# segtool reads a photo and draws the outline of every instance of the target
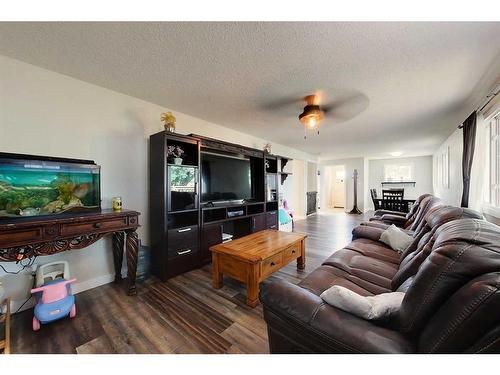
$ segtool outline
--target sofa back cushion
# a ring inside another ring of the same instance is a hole
[[[409,334],[415,334],[421,331],[429,322],[434,315],[444,306],[451,296],[471,281],[476,278],[489,273],[496,272],[500,269],[500,227],[480,219],[462,219],[448,222],[440,226],[432,236],[433,243],[430,254],[423,262],[419,268],[410,287],[407,291],[400,310],[400,330]],[[455,312],[460,315],[460,310]]]
[[[424,220],[425,224],[419,231],[415,233],[413,242],[408,247],[402,254],[400,258],[400,266],[398,271],[394,276],[391,283],[392,290],[396,290],[407,278],[416,274],[420,266],[430,253],[434,245],[435,238],[434,235],[439,228],[444,224],[453,220],[468,218],[475,219],[481,219],[482,215],[474,210],[451,206],[437,206],[430,209]]]
[[[430,211],[436,207],[441,206],[443,202],[439,198],[432,196],[428,196],[423,200],[420,208],[416,214],[412,225],[407,229],[417,232],[421,231],[424,226],[426,225],[425,218]]]
[[[460,288],[440,307],[427,324],[419,338],[418,351],[425,353],[443,353],[482,352],[496,345],[497,353],[500,346],[500,335],[498,331],[500,327],[500,272],[495,272],[482,275],[473,279]],[[497,330],[496,335],[490,335]]]
[[[410,210],[407,214],[406,217],[407,221],[405,225],[405,228],[409,229],[422,209],[422,202],[426,203],[429,199],[426,200],[424,199],[429,198],[433,196],[430,194],[423,194],[416,199]]]

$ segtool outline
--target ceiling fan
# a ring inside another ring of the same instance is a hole
[[[319,136],[319,128],[322,121],[326,116],[337,123],[349,120],[363,112],[368,106],[368,98],[363,94],[359,92],[345,92],[336,96],[336,99],[326,104],[322,104],[325,93],[321,90],[301,98],[287,98],[270,103],[265,108],[275,111],[279,111],[280,109],[287,108],[287,113],[291,112],[290,104],[296,105],[299,101],[305,102],[305,106],[302,111],[297,117],[304,128],[304,139],[307,139],[307,130],[315,130]]]

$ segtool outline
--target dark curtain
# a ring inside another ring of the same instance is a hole
[[[461,203],[461,207],[468,207],[469,199],[470,181],[473,158],[475,145],[476,127],[476,113],[475,111],[462,123],[463,135],[463,153],[462,164],[463,186],[463,190]]]

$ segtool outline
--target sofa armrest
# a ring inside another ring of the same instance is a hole
[[[406,224],[407,220],[405,216],[402,216],[390,214],[385,214],[379,219],[381,220],[385,223],[389,224],[393,224],[397,226],[402,227]]]
[[[352,240],[358,239],[360,238],[364,238],[376,241],[379,241],[380,239],[381,234],[384,232],[385,228],[381,228],[369,225],[359,225],[352,230]]]
[[[375,211],[374,216],[379,217],[380,217],[386,214],[389,214],[406,217],[406,213],[395,211],[379,209]]]
[[[410,353],[415,351],[414,345],[399,332],[378,325],[326,304],[320,297],[303,288],[285,281],[277,281],[269,283],[265,283],[262,288],[260,298],[264,306],[264,314],[269,332],[277,332],[276,337],[270,337],[270,341],[277,340],[287,340],[298,343],[303,350],[307,352],[367,353]]]

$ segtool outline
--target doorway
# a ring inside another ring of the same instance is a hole
[[[345,209],[346,203],[346,185],[345,180],[346,174],[344,165],[334,165],[332,166],[325,166],[325,177],[324,181],[325,185],[325,201],[327,209]]]

